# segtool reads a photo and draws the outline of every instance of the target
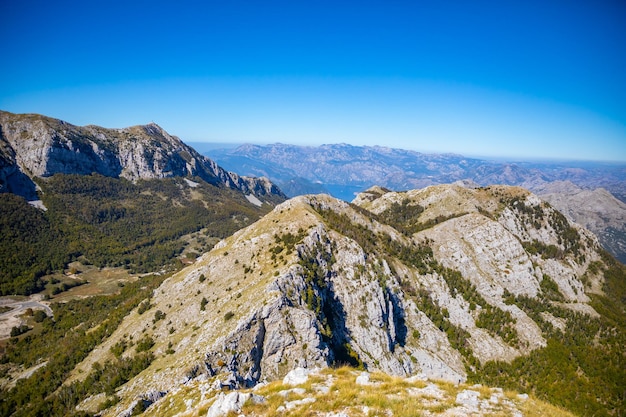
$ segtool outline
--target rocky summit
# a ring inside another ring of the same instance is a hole
[[[141,352],[150,351],[152,359],[144,369],[107,393],[94,392],[78,408],[108,416],[129,415],[138,410],[164,410],[168,404],[189,399],[188,415],[197,415],[219,399],[220,390],[242,390],[282,378],[295,368],[318,369],[347,365],[371,372],[463,384],[473,381],[490,381],[533,391],[545,399],[558,386],[576,399],[556,401],[574,408],[579,400],[603,415],[621,407],[619,381],[624,381],[623,358],[623,303],[606,318],[611,288],[620,288],[608,276],[621,268],[601,249],[595,236],[525,189],[503,186],[469,189],[453,184],[394,193],[377,186],[359,195],[352,204],[324,195],[298,196],[279,205],[260,220],[220,242],[194,264],[167,279],[121,321],[117,329],[77,365],[64,385],[79,386],[102,368],[100,364],[133,359]],[[599,361],[613,373],[609,382],[592,364]],[[618,393],[599,398],[586,391],[597,389]],[[194,398],[205,398],[204,408],[193,408]],[[567,354],[574,368],[558,361]],[[570,344],[570,336],[589,343]],[[239,393],[251,402],[255,395]],[[503,372],[516,380],[504,379]]]
[[[97,126],[76,126],[60,120],[34,114],[15,114],[0,110],[0,192],[8,191],[23,196],[30,200],[37,200],[36,186],[32,179],[36,177],[47,177],[57,174],[74,174],[87,175],[95,173],[108,177],[123,178],[130,180],[181,177],[198,177],[213,185],[221,185],[258,197],[269,195],[283,196],[282,192],[267,179],[241,176],[223,169],[210,159],[198,153],[175,136],[171,135],[154,123],[146,125],[119,129],[110,129]]]

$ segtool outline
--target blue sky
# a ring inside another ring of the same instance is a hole
[[[361,1],[357,2],[259,1],[73,1],[5,0],[0,3],[0,109],[18,113],[41,113],[79,125],[91,124],[118,127],[155,122],[185,141],[316,144],[345,142],[356,145],[379,145],[406,148],[426,152],[451,152],[474,156],[496,156],[512,158],[551,158],[626,161],[626,3],[622,0],[580,1]]]

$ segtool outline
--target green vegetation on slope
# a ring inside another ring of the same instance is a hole
[[[0,212],[4,213],[0,221],[0,294],[29,294],[43,290],[42,276],[63,268],[67,263],[80,257],[97,266],[123,266],[134,272],[151,272],[176,264],[175,259],[185,248],[181,236],[207,228],[205,251],[210,248],[210,241],[228,236],[240,228],[253,222],[270,209],[253,206],[238,192],[213,186],[199,179],[195,179],[198,185],[192,188],[181,178],[141,181],[134,183],[126,180],[94,175],[68,175],[58,174],[39,182],[43,190],[42,198],[48,210],[43,212],[29,205],[22,199],[10,194],[0,194]]]
[[[593,295],[592,306],[602,315],[598,319],[557,305],[563,298],[552,278],[546,275],[541,283],[542,292],[538,298],[505,296],[508,304],[515,303],[540,325],[548,340],[548,345],[510,363],[490,362],[481,367],[466,343],[468,335],[448,321],[447,310],[440,308],[424,288],[415,288],[415,282],[398,277],[403,291],[448,337],[451,344],[463,354],[472,381],[532,393],[538,397],[581,415],[622,415],[626,409],[626,350],[626,267],[617,262],[607,253],[603,253],[604,292],[606,296]],[[405,245],[384,234],[375,234],[366,227],[352,222],[348,216],[328,210],[318,210],[330,226],[359,243],[365,251],[384,257],[393,257],[414,268],[421,274],[437,272],[445,279],[454,296],[459,294],[472,305],[483,307],[476,324],[514,346],[519,343],[510,313],[489,305],[470,282],[463,278],[459,272],[441,266],[434,258],[427,241],[421,245]],[[567,251],[580,258],[578,243],[579,236],[573,228],[567,226],[558,214],[550,217],[554,228],[565,234],[561,243]],[[410,218],[393,216],[391,211],[375,217],[359,207],[360,214],[385,222],[394,227],[411,222]],[[566,321],[566,330],[561,332],[542,316],[543,311]],[[531,218],[540,218],[540,214],[533,212]],[[414,212],[419,216],[419,209]]]
[[[52,304],[55,319],[49,318],[44,320],[41,332],[36,335],[27,334],[17,338],[12,338],[1,360],[3,366],[18,365],[28,368],[46,361],[46,365],[39,369],[29,378],[17,380],[14,388],[0,392],[0,415],[29,416],[72,416],[75,412],[75,406],[88,395],[104,391],[109,393],[149,365],[153,358],[150,352],[140,353],[129,359],[118,358],[115,362],[108,362],[103,366],[95,364],[92,372],[85,381],[62,386],[72,370],[79,363],[97,346],[113,333],[126,315],[153,292],[164,280],[166,276],[147,276],[135,282],[125,285],[118,294],[110,296],[100,296]]]
[[[71,256],[65,249],[67,246],[65,238],[58,229],[51,225],[48,216],[40,210],[30,205],[22,198],[10,193],[0,194],[0,251],[0,294],[30,294],[43,290],[44,284],[40,277],[55,270],[62,269]]]
[[[545,294],[543,298],[537,299],[519,296],[515,303],[541,325],[548,339],[547,347],[532,352],[527,356],[519,357],[511,363],[491,362],[476,370],[472,377],[473,381],[506,387],[522,391],[529,391],[538,397],[557,405],[562,406],[578,414],[599,416],[622,415],[626,410],[626,352],[624,348],[626,344],[626,268],[604,253],[604,260],[607,266],[604,272],[605,281],[604,290],[606,296],[593,296],[592,306],[602,315],[597,318],[571,311],[550,303]],[[539,315],[542,310],[567,320],[566,330],[562,332],[556,329]],[[549,283],[543,290],[548,293]]]

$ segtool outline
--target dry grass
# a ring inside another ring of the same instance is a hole
[[[123,268],[99,268],[88,265],[84,265],[78,262],[74,262],[69,265],[69,269],[78,272],[75,274],[56,274],[45,277],[49,279],[56,278],[60,284],[48,284],[47,293],[51,294],[52,287],[57,286],[63,283],[70,283],[75,280],[87,281],[87,283],[52,296],[52,300],[56,302],[66,302],[72,299],[89,297],[99,295],[108,295],[116,293],[120,291],[120,285],[136,280],[137,276],[129,274],[127,270]]]
[[[246,404],[241,412],[245,415],[274,417],[284,416],[310,417],[342,412],[349,416],[358,417],[372,415],[402,417],[439,414],[461,406],[455,402],[457,394],[465,390],[477,391],[482,404],[486,404],[491,397],[498,398],[498,402],[482,406],[479,412],[471,415],[500,416],[508,416],[519,410],[524,416],[570,417],[570,413],[541,401],[531,398],[524,400],[513,393],[481,386],[455,385],[443,382],[420,381],[410,382],[408,380],[379,373],[370,374],[370,385],[357,385],[355,381],[360,372],[349,368],[327,369],[312,377],[304,384],[297,386],[304,391],[294,392],[292,387],[275,381],[255,391],[267,399],[263,404]],[[433,384],[440,390],[441,396],[417,393],[426,391],[418,391]],[[312,398],[314,402],[302,404],[293,401]],[[205,406],[198,415],[204,415],[209,407]],[[320,389],[325,383],[330,389],[326,392]]]

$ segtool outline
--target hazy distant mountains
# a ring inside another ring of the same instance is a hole
[[[209,149],[203,152],[228,170],[237,172],[241,175],[266,176],[276,183],[289,196],[324,192],[350,202],[356,193],[375,185],[395,190],[417,189],[432,185],[463,181],[467,184],[484,186],[494,184],[518,185],[531,190],[543,197],[556,207],[597,234],[604,246],[623,262],[626,261],[626,164],[595,162],[510,162],[476,159],[454,154],[426,154],[413,151],[376,146],[326,145],[311,147],[281,144],[261,145],[246,144],[230,149]]]
[[[233,149],[211,149],[203,153],[227,169],[243,175],[266,176],[278,184],[285,193],[291,196],[323,190],[350,202],[356,193],[375,185],[397,190],[416,189],[431,185],[449,183],[461,180],[471,180],[480,185],[498,184],[519,185],[532,190],[552,181],[570,181],[580,187],[591,189],[603,187],[622,201],[626,201],[626,164],[591,162],[505,162],[470,158],[454,154],[426,154],[413,151],[376,146],[354,146],[343,144],[308,147],[282,144],[260,145],[245,144]]]

